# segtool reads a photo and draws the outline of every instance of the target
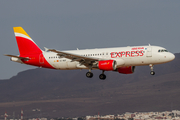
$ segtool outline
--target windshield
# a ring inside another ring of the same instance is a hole
[[[158,52],[167,52],[169,51],[165,49],[162,49],[158,50]]]

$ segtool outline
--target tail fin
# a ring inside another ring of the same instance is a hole
[[[14,32],[18,46],[20,54],[20,56],[23,55],[35,54],[39,54],[43,52],[41,50],[31,38],[25,31],[22,27],[13,27],[14,31]]]

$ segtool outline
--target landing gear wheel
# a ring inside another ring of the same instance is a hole
[[[151,75],[155,75],[155,72],[153,71],[150,72]]]
[[[104,74],[100,74],[99,77],[101,80],[105,80],[106,79],[106,75]]]
[[[86,75],[86,77],[91,78],[93,77],[93,73],[89,72],[87,72]]]
[[[150,74],[153,75],[155,75],[155,72],[153,70],[153,64],[149,64],[149,66],[151,70]]]

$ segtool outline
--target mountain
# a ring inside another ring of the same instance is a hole
[[[10,118],[13,112],[20,116],[20,111],[23,107],[24,113],[24,117],[54,117],[71,116],[69,117],[88,115],[102,114],[115,114],[127,112],[150,111],[163,111],[175,109],[179,109],[180,107],[179,100],[180,102],[180,53],[175,54],[176,58],[175,60],[169,63],[154,66],[155,76],[150,75],[150,69],[148,66],[136,67],[135,73],[130,75],[126,75],[115,72],[105,72],[107,79],[103,81],[98,78],[101,71],[97,70],[93,70],[94,76],[92,79],[86,78],[85,73],[86,75],[87,70],[65,70],[67,71],[59,70],[52,70],[40,68],[34,69],[29,70],[21,72],[15,76],[7,80],[0,80],[0,114],[2,115],[6,110],[9,114]],[[36,110],[40,109],[41,111]]]

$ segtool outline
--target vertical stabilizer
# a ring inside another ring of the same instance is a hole
[[[31,38],[25,31],[22,27],[13,27],[15,36],[16,38],[17,43],[19,50],[20,56],[23,55],[38,54],[42,53],[42,52],[41,50]]]

